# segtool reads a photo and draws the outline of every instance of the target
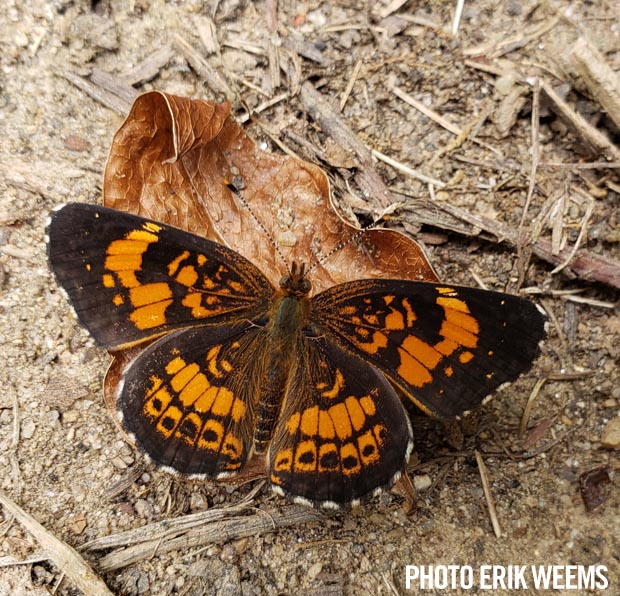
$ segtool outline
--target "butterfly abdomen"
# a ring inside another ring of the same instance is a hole
[[[306,297],[291,296],[282,291],[274,301],[267,330],[269,346],[266,355],[265,377],[261,389],[261,393],[256,416],[256,426],[254,436],[254,450],[258,453],[264,452],[267,448],[272,436],[274,428],[279,416],[291,369],[298,350],[297,346],[307,319],[308,309],[308,301]]]

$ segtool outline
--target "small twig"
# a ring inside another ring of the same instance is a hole
[[[85,560],[71,547],[56,537],[20,507],[5,495],[0,492],[0,502],[32,535],[41,545],[47,553],[50,560],[85,594],[93,596],[113,596],[112,592],[108,589],[106,585],[95,573]]]
[[[392,86],[391,91],[398,97],[406,103],[420,112],[453,134],[457,136],[461,134],[461,129],[456,125],[447,120],[439,114],[396,86]]]
[[[488,287],[480,277],[477,273],[470,269],[469,272],[472,277],[481,289],[487,290],[489,289]]]
[[[117,96],[130,107],[140,92],[132,87],[131,83],[120,77],[102,70],[98,68],[94,68],[89,79],[92,83]]]
[[[289,92],[284,92],[270,99],[263,102],[253,109],[251,113],[260,113],[273,106],[289,98]],[[246,113],[235,119],[241,124],[248,122],[251,118],[251,114]]]
[[[12,567],[26,565],[30,565],[46,561],[50,558],[46,553],[42,553],[41,551],[38,551],[23,559],[18,559],[13,556],[8,556],[0,557],[0,568],[7,567]],[[14,520],[14,516],[10,515],[8,519]]]
[[[379,204],[380,208],[385,208],[396,202],[391,192],[381,177],[374,168],[371,150],[360,141],[357,136],[345,122],[340,114],[312,84],[305,82],[301,87],[300,99],[309,114],[335,142],[339,144],[342,149],[358,159],[359,163],[358,170],[354,178],[365,196],[374,198]]]
[[[194,20],[195,26],[207,54],[215,54],[219,57],[221,53],[220,46],[217,36],[217,28],[214,22],[210,17],[203,15],[195,15]]]
[[[145,469],[144,465],[136,464],[128,472],[128,473],[119,480],[111,485],[106,487],[103,491],[103,494],[106,498],[111,499],[119,495],[136,482],[137,479],[141,477]]]
[[[364,59],[364,54],[358,60],[355,65],[348,84],[341,98],[339,107],[341,112],[342,112],[346,104],[348,98],[359,75]]]
[[[451,31],[453,38],[457,35],[461,20],[464,6],[464,0],[457,0],[457,4],[456,4],[454,17],[452,25],[452,29]]]
[[[233,38],[228,38],[221,44],[225,47],[228,47],[241,50],[250,54],[261,56],[265,56],[266,54],[264,47],[246,40]]]
[[[496,537],[500,538],[502,534],[497,516],[489,481],[486,466],[478,450],[474,450],[475,456],[478,467],[484,493],[492,526]]]
[[[123,116],[126,116],[130,109],[131,103],[114,94],[82,77],[70,71],[63,71],[58,74],[83,91],[92,98],[110,109]]]
[[[175,53],[170,44],[166,44],[151,54],[143,61],[135,67],[123,73],[120,78],[124,83],[131,86],[141,84],[150,81],[160,74],[161,70],[167,66],[170,61],[174,58]]]
[[[619,305],[614,302],[608,302],[585,297],[570,295],[565,296],[560,296],[562,300],[578,303],[600,308],[612,309],[617,307]]]
[[[531,122],[531,151],[532,155],[527,196],[523,210],[519,226],[519,231],[521,231],[524,225],[536,184],[536,174],[540,157],[539,131],[540,121],[539,117],[540,111],[540,92],[541,88],[540,81],[535,79],[532,86],[533,90]]]
[[[620,288],[620,262],[596,253],[582,249],[576,251],[571,261],[565,270],[582,279],[604,283],[613,287]],[[485,231],[498,239],[516,247],[518,240],[517,231],[507,225],[481,215],[475,214],[455,206],[447,202],[434,202],[435,209],[442,209],[456,218],[467,222],[479,231]],[[533,252],[540,258],[554,265],[558,265],[564,262],[567,256],[571,251],[564,249],[556,254],[552,249],[551,242],[544,238],[537,238],[533,245]]]
[[[559,23],[561,15],[551,17],[551,18],[541,23],[537,23],[523,31],[502,40],[495,39],[490,42],[486,42],[479,46],[464,49],[462,53],[466,56],[484,56],[488,59],[497,58],[505,54],[525,46],[545,34]]]
[[[445,188],[446,184],[439,180],[425,175],[401,163],[378,151],[373,149],[372,151],[372,155],[381,161],[393,167],[399,171],[405,174],[421,181],[427,184],[432,184],[439,188]]]
[[[470,137],[471,132],[476,129],[481,122],[486,119],[485,115],[471,123],[468,127],[462,128],[451,122],[398,87],[393,85],[390,90],[403,101],[441,126],[457,137],[457,141],[453,147],[447,147],[439,151],[433,159],[436,160],[438,156],[442,155],[448,151],[460,146],[466,139]],[[484,142],[477,139],[472,134],[471,141],[501,156],[500,151]]]
[[[378,12],[378,16],[381,20],[386,18],[401,8],[409,0],[392,0],[390,3]]]
[[[260,95],[264,97],[270,98],[272,96],[260,87],[252,83],[241,76],[231,71],[227,71],[227,75],[235,81],[251,89]]]
[[[387,572],[381,572],[381,576],[388,592],[390,594],[393,596],[399,596],[400,593],[394,582],[392,578],[388,576]]]
[[[560,162],[541,162],[539,165],[540,168],[554,168],[577,169],[589,170],[592,169],[620,169],[620,162],[604,162],[598,161],[596,162],[588,162],[584,163],[578,162],[568,162],[564,163]]]
[[[549,275],[553,275],[565,268],[570,263],[577,251],[582,241],[586,231],[588,223],[594,209],[594,205],[593,201],[589,201],[586,208],[586,213],[583,218],[581,228],[577,239],[573,247],[570,252],[566,257],[564,261],[559,264]]]
[[[523,436],[527,428],[536,399],[543,385],[547,382],[561,381],[563,382],[570,381],[574,381],[593,376],[596,372],[592,370],[587,370],[583,371],[570,373],[554,373],[538,380],[537,381],[528,398],[519,427],[519,436]]]
[[[541,80],[541,89],[549,101],[550,107],[558,116],[562,120],[578,135],[585,147],[592,155],[596,156],[603,155],[614,162],[620,161],[620,150],[599,130],[587,122],[584,117],[579,114],[565,101],[558,94],[546,80]]]
[[[104,571],[109,572],[146,559],[150,558],[153,552],[153,548],[157,545],[157,553],[161,554],[178,550],[186,550],[212,543],[220,543],[274,531],[279,528],[297,525],[303,525],[315,521],[319,521],[324,518],[321,513],[308,507],[294,505],[267,512],[260,511],[252,515],[240,515],[206,525],[189,529],[180,535],[166,535],[115,550],[104,556],[99,561],[99,567]]]
[[[538,380],[531,391],[522,416],[519,428],[518,434],[522,437],[527,429],[530,417],[535,404],[536,399],[542,387],[549,379],[549,377],[545,377]]]

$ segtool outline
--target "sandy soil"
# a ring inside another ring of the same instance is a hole
[[[264,3],[141,0],[89,2],[0,0],[0,346],[0,488],[49,530],[75,548],[91,540],[159,520],[235,503],[252,491],[252,484],[239,487],[183,484],[148,466],[125,442],[102,401],[101,384],[108,360],[74,319],[47,266],[43,231],[50,208],[67,201],[100,202],[102,173],[113,134],[123,117],[70,83],[63,72],[89,77],[95,69],[121,77],[179,35],[201,52],[251,108],[287,90],[291,95],[261,114],[273,133],[304,157],[315,158],[291,140],[288,130],[322,149],[340,198],[363,214],[373,210],[373,199],[349,201],[333,141],[305,114],[294,84],[310,78],[331,101],[339,102],[360,60],[358,75],[341,114],[362,143],[449,185],[432,198],[426,185],[384,164],[375,165],[390,188],[407,196],[389,224],[409,232],[417,227],[419,201],[435,199],[517,229],[530,181],[532,88],[518,77],[540,75],[588,119],[618,142],[618,130],[574,78],[565,56],[579,34],[586,33],[617,72],[620,68],[620,15],[615,2],[580,3],[489,0],[467,2],[457,38],[450,35],[453,1],[424,11],[411,2],[390,15],[379,14],[387,2],[370,11],[363,2],[281,2],[276,16],[280,47],[306,48],[279,88],[272,88],[267,49],[271,33]],[[114,594],[405,594],[405,565],[557,564],[606,565],[612,594],[620,591],[618,451],[601,446],[602,434],[618,421],[620,320],[617,288],[572,278],[533,256],[523,287],[532,288],[551,317],[549,338],[532,370],[498,395],[483,411],[481,426],[460,451],[449,447],[439,427],[428,421],[416,421],[417,452],[409,472],[423,489],[417,516],[406,516],[399,497],[389,493],[351,513],[325,514],[319,521],[152,557],[102,576]],[[577,240],[587,209],[593,209],[580,246],[618,263],[620,232],[618,170],[540,167],[527,218],[541,223],[542,237],[562,236],[570,248]],[[423,228],[432,261],[442,279],[474,286],[481,279],[490,289],[515,289],[515,247],[491,242],[464,223],[459,234],[438,226]],[[543,103],[539,131],[541,162],[603,161],[603,155],[586,155],[581,141]],[[138,87],[209,99],[221,99],[174,48],[170,60]],[[32,565],[0,567],[0,594],[46,594],[60,582],[60,569],[42,560]],[[6,513],[0,519],[0,557],[24,558],[41,552],[35,540]],[[601,466],[610,472],[611,484],[602,487],[604,503],[593,513],[586,512],[578,487],[581,474]],[[394,95],[394,84],[462,129],[472,128],[477,142],[455,143],[456,136]],[[484,455],[502,536],[493,533],[473,450]],[[537,396],[525,437],[517,429],[536,380],[551,375]],[[254,499],[255,511],[285,508],[288,504],[263,488]],[[208,54],[199,32],[207,31],[206,17],[213,17],[220,53]],[[111,498],[107,489],[143,464],[136,480]],[[254,124],[247,131],[273,151],[281,150]],[[65,577],[56,594],[78,594],[72,582]],[[100,552],[85,555],[97,572]],[[558,373],[580,373],[560,381]],[[572,290],[586,302],[570,300]]]

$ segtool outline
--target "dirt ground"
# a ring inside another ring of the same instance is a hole
[[[182,483],[150,466],[126,444],[103,403],[101,385],[109,358],[76,323],[48,268],[43,231],[50,209],[66,201],[101,202],[102,175],[113,134],[124,118],[94,92],[103,87],[96,74],[107,73],[141,91],[156,89],[190,97],[225,100],[205,71],[189,63],[179,40],[185,40],[234,92],[233,109],[237,117],[258,108],[262,125],[249,123],[246,130],[265,148],[280,153],[276,140],[327,170],[340,204],[360,215],[364,224],[379,208],[375,197],[360,192],[355,174],[375,167],[397,202],[387,224],[423,239],[441,280],[516,292],[520,270],[525,274],[521,286],[550,314],[550,334],[534,367],[485,406],[478,429],[458,451],[448,445],[441,427],[427,420],[415,420],[416,450],[409,471],[420,491],[418,514],[407,516],[399,496],[388,492],[352,512],[320,513],[315,520],[296,523],[286,516],[299,509],[261,487],[241,515],[290,519],[286,528],[263,524],[262,531],[161,552],[157,548],[137,562],[106,573],[100,563],[108,549],[83,553],[114,594],[386,594],[406,594],[405,565],[605,565],[610,586],[604,593],[620,594],[620,512],[618,452],[620,324],[620,178],[604,161],[620,162],[620,136],[617,126],[576,74],[569,54],[578,36],[586,36],[616,73],[620,71],[620,9],[615,1],[588,2],[488,0],[466,2],[457,35],[451,34],[455,2],[282,2],[270,13],[271,3],[138,0],[0,2],[0,489],[53,534],[78,550],[88,541],[162,520],[237,504],[256,487]],[[79,594],[75,584],[47,559],[37,541],[5,510],[0,517],[0,594]],[[330,133],[309,115],[298,88],[308,80],[336,107],[345,98],[340,114],[360,143],[443,183],[430,186],[398,168],[344,152]],[[558,270],[535,248],[528,265],[514,244],[529,190],[531,195],[525,220],[530,239],[545,239],[569,252],[577,241],[586,265]],[[549,86],[610,142],[592,149],[538,90],[538,80]],[[494,534],[474,450],[484,457],[501,535]],[[589,505],[600,490],[600,506],[588,513],[579,490],[584,474],[600,467],[604,471],[589,486]],[[518,429],[530,394],[542,378],[524,434]],[[402,99],[406,93],[434,112],[427,116]],[[156,66],[149,74],[134,74],[145,61]],[[70,81],[95,80],[88,92]],[[532,121],[539,125],[536,148],[532,149]],[[280,82],[274,58],[281,53]],[[479,588],[440,593],[479,593]],[[597,161],[591,169],[573,165]],[[34,564],[15,565],[31,556]],[[265,109],[259,104],[280,98]]]

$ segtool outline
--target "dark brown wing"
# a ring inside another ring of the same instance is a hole
[[[399,280],[361,280],[336,286],[321,293],[312,300],[312,322],[316,333],[323,333],[377,367],[421,409],[427,413],[442,418],[453,418],[479,406],[485,397],[502,384],[514,379],[530,367],[539,350],[539,343],[545,334],[545,316],[537,306],[527,300],[507,294],[470,288]]]
[[[173,332],[156,341],[139,354],[130,365],[118,387],[116,404],[122,425],[135,442],[156,464],[176,473],[192,477],[224,477],[238,473],[246,462],[252,447],[256,411],[265,364],[265,329],[248,322],[236,325],[220,325],[208,328],[199,327]]]
[[[268,452],[268,477],[275,491],[322,507],[335,507],[354,503],[364,496],[395,481],[405,468],[412,446],[412,432],[406,412],[395,390],[377,370],[356,356],[323,338],[305,338],[299,350],[300,358],[293,366],[280,416]]]
[[[266,311],[274,290],[269,282],[257,268],[239,254],[219,244],[172,227],[123,212],[86,204],[73,203],[53,212],[47,231],[50,263],[59,283],[67,292],[79,319],[100,345],[109,349],[124,348],[176,329],[196,325],[209,325],[253,318]]]

